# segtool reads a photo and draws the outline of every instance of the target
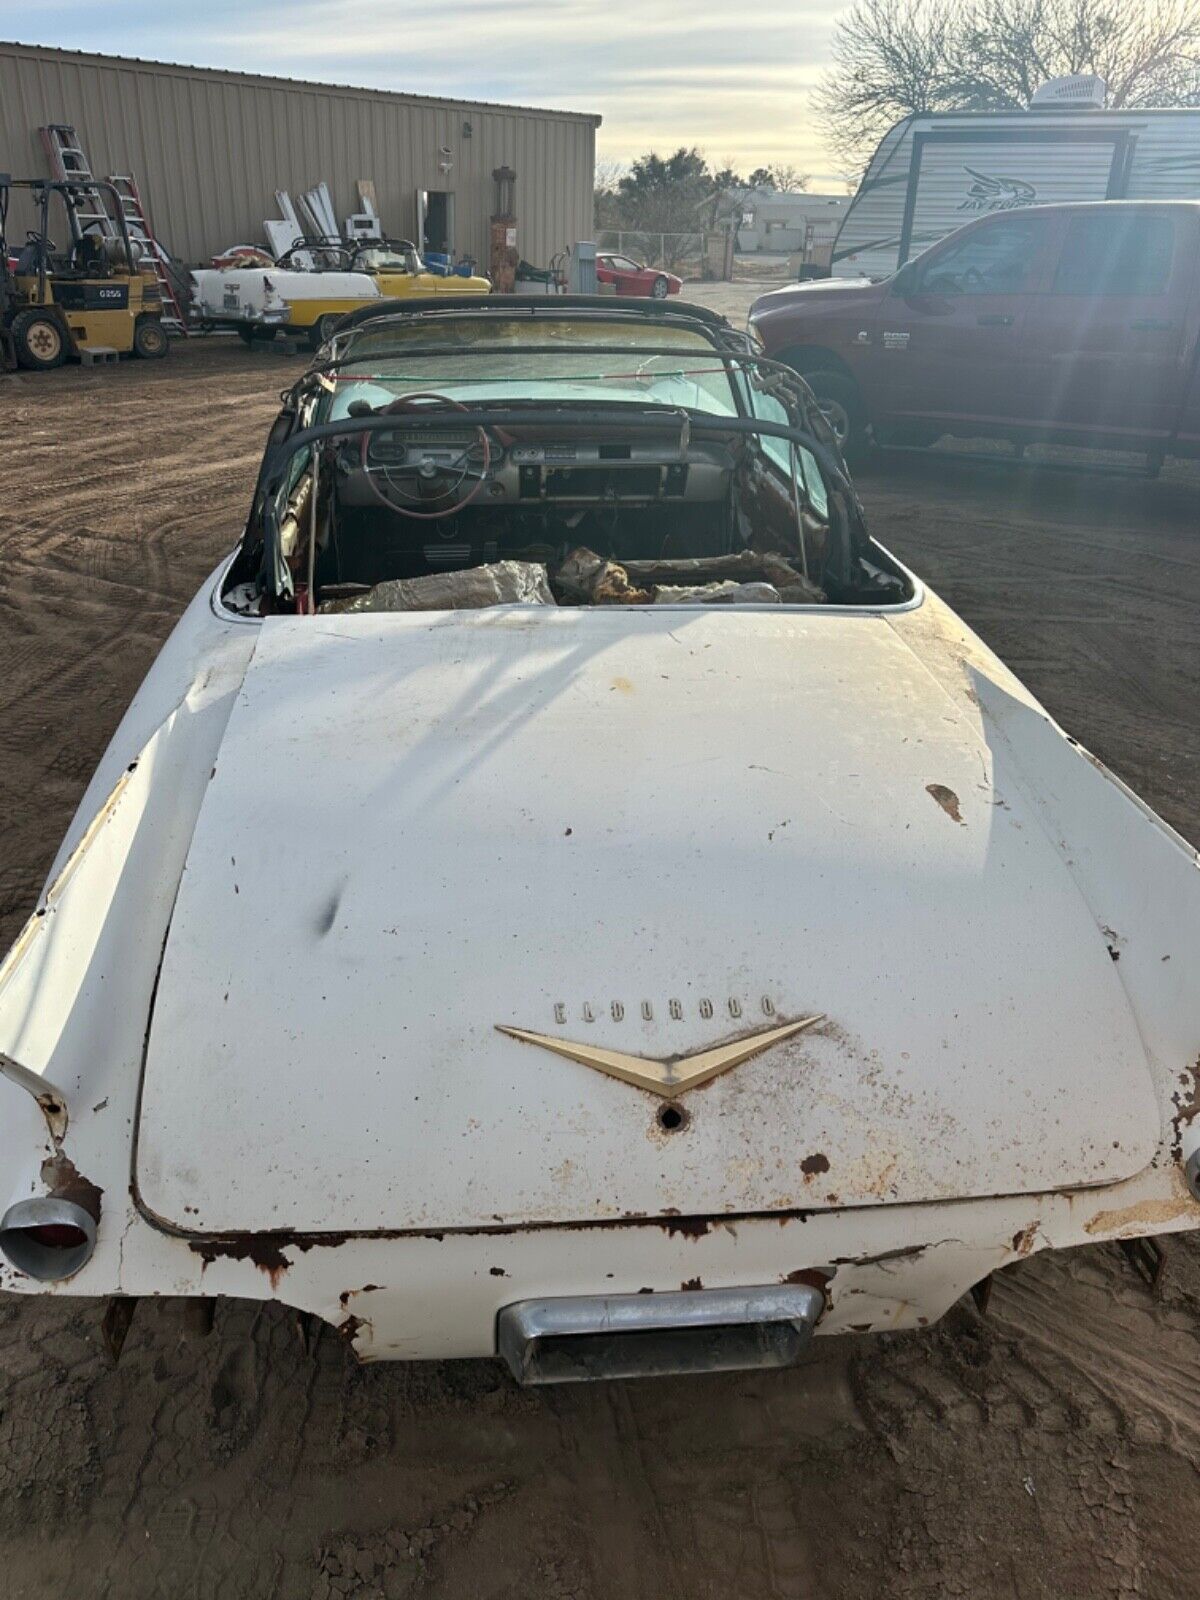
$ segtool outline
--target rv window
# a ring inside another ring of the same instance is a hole
[[[1041,223],[1035,219],[1012,216],[981,226],[937,253],[920,270],[918,292],[937,294],[1013,294],[1031,289],[1043,230]]]
[[[1168,283],[1174,248],[1174,223],[1166,216],[1116,210],[1109,212],[1088,212],[1071,217],[1053,287],[1056,294],[1146,296],[1163,294]]]

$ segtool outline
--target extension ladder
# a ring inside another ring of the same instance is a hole
[[[188,333],[187,318],[167,268],[168,254],[154,235],[135,180],[132,176],[114,176],[107,179],[116,191],[127,231],[131,239],[140,243],[155,272],[163,307],[162,324],[168,332],[185,338]]]

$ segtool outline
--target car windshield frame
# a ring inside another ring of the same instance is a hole
[[[354,371],[403,354],[404,360],[439,359],[473,350],[494,354],[496,340],[447,339],[446,330],[455,323],[477,331],[502,322],[515,322],[513,348],[528,357],[543,348],[554,354],[647,356],[654,355],[703,357],[724,367],[734,404],[730,410],[710,411],[645,398],[552,399],[509,395],[454,405],[455,425],[485,427],[513,424],[610,428],[616,424],[637,431],[678,428],[683,453],[691,436],[752,436],[775,445],[774,465],[789,484],[798,520],[803,506],[828,524],[839,567],[848,572],[857,551],[872,545],[860,504],[846,474],[829,427],[809,390],[791,369],[765,356],[752,340],[712,313],[656,310],[654,315],[643,315],[588,298],[568,305],[484,307],[470,301],[362,310],[351,314],[287,397],[294,404],[292,432],[275,439],[264,457],[255,501],[262,537],[261,576],[269,595],[291,597],[291,580],[278,545],[279,495],[297,454],[346,437],[396,429],[396,419],[367,403],[361,411],[331,417],[332,401],[343,385],[357,381]],[[444,428],[447,411],[430,407],[405,415],[405,428]],[[755,409],[754,396],[760,394],[785,415],[781,422]],[[545,341],[547,329],[574,323],[574,339]],[[692,338],[663,345],[663,335],[679,329]]]

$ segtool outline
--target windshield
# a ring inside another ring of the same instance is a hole
[[[740,410],[728,363],[702,335],[692,330],[641,322],[598,322],[465,317],[457,320],[387,326],[356,334],[348,352],[354,364],[336,373],[336,391],[322,416],[333,421],[347,414],[351,402],[364,400],[374,408],[406,394],[433,391],[463,403],[497,400],[622,401],[690,409],[714,415],[738,415]]]
[[[353,263],[358,270],[380,273],[420,273],[423,269],[423,264],[415,249],[400,250],[394,247],[359,249]]]
[[[456,609],[505,604],[563,606],[784,606],[894,604],[905,600],[905,579],[867,552],[860,514],[832,456],[815,403],[792,374],[763,358],[726,324],[666,312],[645,316],[568,304],[561,307],[389,311],[348,325],[296,387],[290,449],[271,477],[255,574],[236,569],[242,604],[286,612]]]

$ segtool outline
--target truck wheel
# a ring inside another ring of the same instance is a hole
[[[137,357],[145,359],[157,359],[165,357],[168,353],[169,347],[167,336],[160,319],[152,315],[142,315],[136,319],[133,337],[133,352]]]
[[[11,332],[18,364],[30,370],[49,370],[63,364],[67,354],[67,344],[62,328],[53,315],[39,309],[28,309],[18,313],[11,325]]]
[[[861,391],[853,379],[842,374],[829,371],[817,371],[803,375],[833,431],[843,455],[849,460],[861,454],[866,444],[866,414]]]

